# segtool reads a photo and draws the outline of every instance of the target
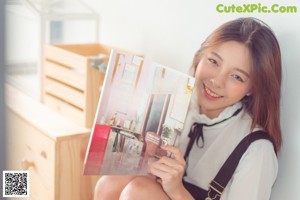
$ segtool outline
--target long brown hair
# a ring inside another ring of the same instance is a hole
[[[255,18],[240,18],[225,23],[215,30],[204,42],[196,53],[193,60],[192,69],[195,71],[204,51],[208,48],[214,47],[228,41],[236,41],[245,45],[249,49],[251,70],[250,74],[252,83],[251,94],[253,95],[243,97],[242,101],[248,111],[252,116],[253,120],[251,129],[253,130],[257,124],[263,127],[274,140],[276,151],[280,150],[282,142],[280,123],[280,113],[281,81],[281,54],[278,42],[271,28],[263,22]]]

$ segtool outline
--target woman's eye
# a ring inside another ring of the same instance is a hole
[[[241,81],[239,82],[244,82],[244,81],[239,75],[233,74],[232,77],[236,80]]]
[[[208,59],[210,63],[217,65],[218,64],[216,60],[210,58]]]

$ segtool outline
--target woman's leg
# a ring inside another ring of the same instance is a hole
[[[151,200],[155,199],[160,200],[170,200],[166,193],[164,191],[160,183],[157,182],[154,177],[146,176],[138,176],[129,182],[121,193],[120,198],[120,200]]]
[[[120,196],[120,195],[123,190],[135,177],[136,176],[102,176],[98,181],[95,188],[94,195],[94,200],[119,200]]]

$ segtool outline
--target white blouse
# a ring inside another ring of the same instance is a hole
[[[193,123],[197,122],[209,124],[213,124],[229,117],[229,119],[218,124],[209,127],[203,126],[204,146],[200,149],[195,143],[189,155],[187,169],[187,175],[184,180],[202,188],[208,190],[208,185],[213,179],[230,154],[237,145],[250,131],[252,120],[251,116],[244,109],[235,116],[231,117],[236,110],[240,108],[243,104],[239,103],[225,109],[216,119],[210,119],[204,115],[199,114],[199,109],[195,100],[196,99],[192,99],[185,125],[180,137],[179,146],[184,153],[189,140],[188,134]],[[261,139],[252,143],[242,157],[232,177],[221,196],[221,200],[269,200],[272,187],[276,179],[278,170],[278,161],[272,143],[267,140]],[[201,138],[199,141],[201,146]]]

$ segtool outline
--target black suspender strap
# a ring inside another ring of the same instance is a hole
[[[266,132],[262,131],[256,131],[249,134],[244,138],[241,141],[236,147],[229,157],[225,162],[215,177],[211,182],[209,185],[208,196],[205,200],[219,200],[226,186],[230,180],[233,175],[236,168],[242,156],[248,148],[251,143],[257,140],[261,139],[265,139],[270,140],[273,144],[274,148],[275,147],[273,141],[269,135]]]

